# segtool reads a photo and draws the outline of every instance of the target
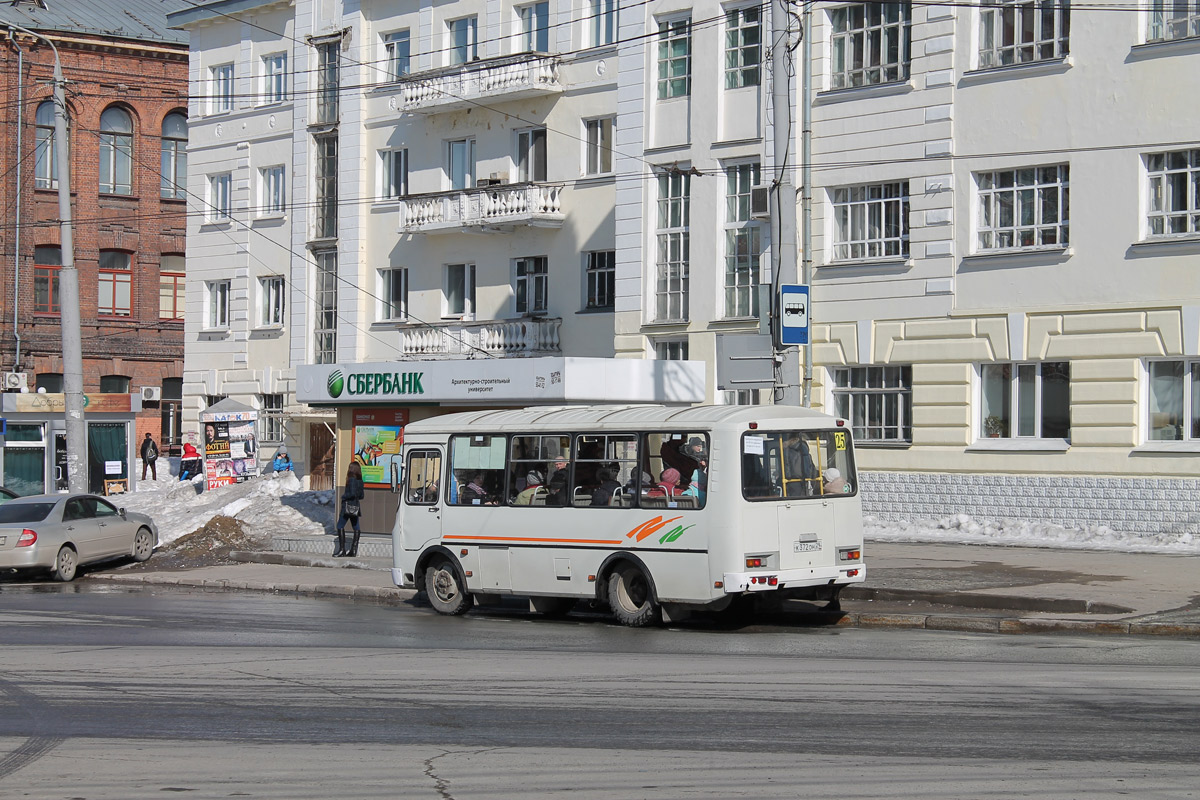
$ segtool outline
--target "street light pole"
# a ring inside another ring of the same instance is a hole
[[[772,242],[777,273],[774,277],[774,288],[783,283],[795,283],[797,278],[796,225],[796,189],[789,164],[788,154],[792,152],[792,105],[789,61],[791,57],[788,32],[789,22],[788,0],[773,0],[771,24],[772,84],[774,183],[772,216],[779,239]],[[775,402],[784,405],[799,405],[801,399],[799,365],[793,348],[781,346],[782,316],[778,291],[771,291],[771,304],[775,311],[773,321],[773,339],[776,344],[779,374]]]

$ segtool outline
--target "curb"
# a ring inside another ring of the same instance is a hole
[[[914,601],[968,608],[1051,613],[1072,613],[1123,614],[1134,613],[1131,608],[1087,600],[1060,598],[1044,598],[1010,595],[987,595],[968,592],[944,592],[903,589],[884,589],[860,586],[851,586],[843,590],[841,597],[847,600],[886,601]]]
[[[414,590],[388,587],[350,586],[335,584],[280,584],[257,581],[216,580],[170,575],[133,575],[105,574],[92,576],[92,579],[125,584],[195,588],[214,591],[248,591],[278,594],[292,594],[308,596],[335,596],[373,599],[399,602],[412,599],[418,593]]]

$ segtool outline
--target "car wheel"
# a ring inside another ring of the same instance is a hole
[[[136,562],[146,562],[152,555],[154,543],[153,536],[149,530],[143,527],[138,530],[134,538],[133,545],[133,557]]]
[[[608,591],[609,603],[618,621],[627,626],[634,627],[642,627],[656,622],[658,618],[658,609],[651,597],[650,585],[642,571],[634,566],[626,565],[617,568],[609,578]]]
[[[425,574],[425,588],[430,603],[437,612],[446,615],[460,615],[466,613],[473,605],[473,597],[468,594],[455,566],[449,559],[439,558],[430,565]]]
[[[69,546],[65,545],[58,551],[53,572],[53,578],[58,581],[69,582],[75,578],[78,565],[78,557],[76,551]]]

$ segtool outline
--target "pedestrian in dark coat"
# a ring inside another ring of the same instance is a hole
[[[352,462],[349,466],[345,485],[341,498],[341,512],[337,526],[338,543],[333,556],[338,557],[346,556],[353,557],[357,555],[360,536],[359,518],[361,514],[361,502],[365,496],[365,489],[362,477],[361,466],[356,462]],[[353,526],[353,539],[349,548],[346,547],[345,527],[348,520]]]
[[[150,433],[146,433],[140,448],[140,455],[143,461],[142,480],[145,481],[148,468],[152,476],[153,480],[157,481],[156,465],[156,461],[159,454],[159,450]]]

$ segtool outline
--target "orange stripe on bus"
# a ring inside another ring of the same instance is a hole
[[[639,542],[661,529],[672,522],[682,518],[683,517],[679,516],[663,521],[662,516],[660,515],[636,527],[626,534],[626,538],[635,538]]]
[[[488,541],[535,542],[548,543],[577,543],[596,544],[617,545],[621,544],[621,540],[601,540],[557,538],[523,537],[477,536],[443,536],[443,540]]]

